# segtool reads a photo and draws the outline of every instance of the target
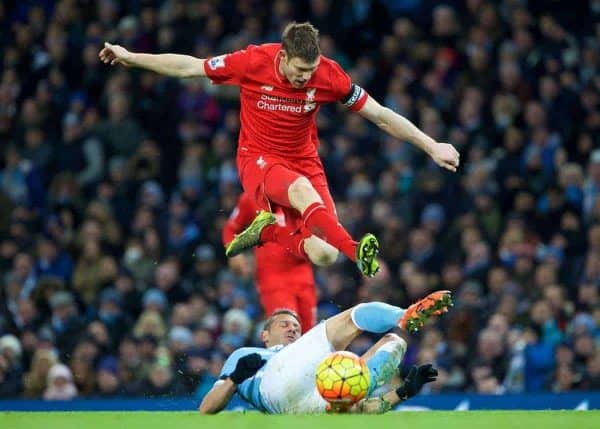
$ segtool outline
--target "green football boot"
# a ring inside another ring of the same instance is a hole
[[[261,210],[256,217],[248,227],[240,233],[235,235],[233,240],[229,244],[226,249],[225,253],[227,257],[232,257],[237,255],[248,249],[260,244],[260,236],[263,229],[267,226],[276,223],[276,218],[272,213],[267,211]]]
[[[368,233],[362,237],[358,244],[356,252],[356,264],[359,270],[367,277],[373,277],[379,270],[379,264],[376,258],[379,252],[379,244],[377,239],[372,233]]]

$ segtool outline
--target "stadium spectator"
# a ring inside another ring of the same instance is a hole
[[[53,350],[43,349],[37,349],[33,356],[30,371],[24,375],[24,396],[28,398],[33,398],[37,399],[41,398],[46,389],[49,372],[52,366],[57,363],[57,358],[56,354]]]
[[[97,368],[97,391],[94,393],[101,398],[120,397],[125,396],[126,392],[122,385],[119,376],[118,360],[111,356],[107,356],[99,364]]]
[[[48,373],[47,387],[44,393],[43,398],[47,400],[70,400],[75,398],[78,393],[73,381],[71,372],[69,368],[62,364],[54,364],[50,369]]]
[[[18,339],[12,335],[5,335],[0,338],[0,386],[0,396],[4,398],[8,398],[16,396],[22,389],[22,379],[23,373],[20,362],[22,351],[21,345]]]

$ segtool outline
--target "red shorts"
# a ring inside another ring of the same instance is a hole
[[[281,309],[289,309],[297,313],[299,317],[303,334],[311,329],[316,323],[316,297],[314,285],[297,290],[283,289],[276,289],[269,291],[260,293],[260,300],[266,316],[270,315],[275,311]]]
[[[259,209],[273,211],[272,204],[265,195],[264,189],[265,177],[271,168],[276,165],[280,165],[298,174],[307,178],[321,197],[326,207],[336,214],[335,206],[329,190],[327,181],[320,158],[316,157],[293,159],[287,159],[272,155],[247,154],[243,155],[238,154],[237,161],[237,165],[240,176],[241,182],[245,192],[252,197]],[[286,210],[286,215],[299,216],[298,211],[290,207],[284,207]],[[278,180],[278,177],[269,177],[270,180]]]
[[[296,257],[282,250],[278,244],[268,243],[256,248],[256,280],[259,297],[266,317],[270,316],[275,310],[285,308],[290,309],[298,313],[302,327],[304,333],[316,323],[316,287],[312,265],[307,261]]]

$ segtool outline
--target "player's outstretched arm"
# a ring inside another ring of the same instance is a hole
[[[215,414],[222,410],[228,403],[236,391],[238,385],[242,383],[249,378],[255,375],[258,371],[266,362],[259,353],[251,353],[238,359],[234,370],[228,375],[223,376],[222,380],[217,381],[213,387],[203,399],[199,407],[200,414]]]
[[[104,47],[99,53],[100,60],[106,64],[114,65],[121,64],[130,67],[137,67],[153,71],[157,73],[169,76],[181,78],[186,78],[202,76],[206,76],[204,69],[204,61],[206,60],[187,55],[173,54],[156,54],[134,53],[119,45],[115,45],[105,42]]]
[[[439,143],[424,133],[409,120],[388,108],[382,106],[375,100],[369,96],[365,104],[358,113],[375,124],[380,128],[396,138],[406,140],[410,142],[424,151],[433,159],[436,164],[451,171],[455,172],[459,166],[460,160],[460,156],[458,152],[451,144],[445,143]]]
[[[204,397],[199,407],[199,412],[202,414],[215,414],[223,410],[235,393],[237,388],[236,384],[230,379],[227,379],[215,384],[211,390]]]

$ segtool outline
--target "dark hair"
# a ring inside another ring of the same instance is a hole
[[[298,322],[300,324],[299,316],[294,311],[287,309],[280,309],[275,311],[271,314],[271,315],[266,321],[264,325],[263,330],[269,330],[272,324],[275,320],[275,317],[279,315],[284,314],[290,315],[295,318]]]
[[[319,32],[313,25],[307,22],[301,23],[292,22],[285,27],[282,36],[282,47],[286,52],[290,59],[297,57],[309,63],[315,62],[318,58],[320,54],[319,39]]]

